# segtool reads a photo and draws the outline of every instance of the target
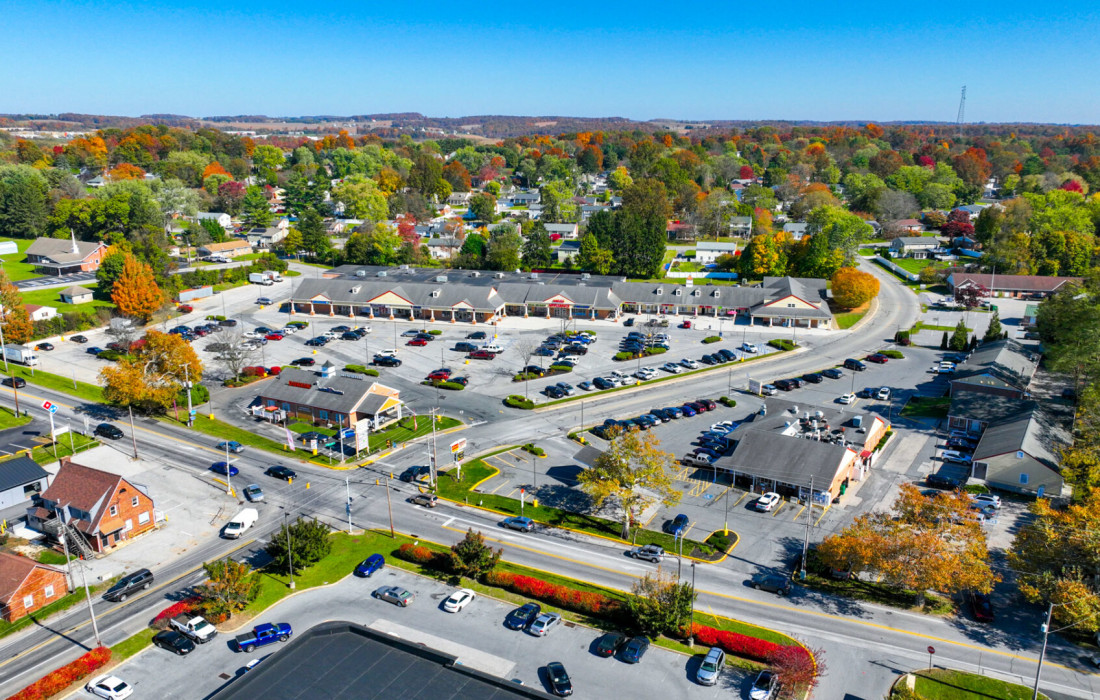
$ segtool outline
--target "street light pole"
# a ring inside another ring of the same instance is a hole
[[[284,509],[284,529],[286,533],[287,539],[288,568],[290,577],[289,588],[293,591],[295,588],[295,583],[293,573],[292,553],[290,533],[287,523],[287,514]]]
[[[87,584],[83,561],[79,561],[78,567],[81,571],[82,581],[85,590],[87,603],[97,647],[103,646],[101,640],[95,615],[89,588]]]
[[[1042,625],[1043,637],[1043,641],[1037,667],[1033,690],[1032,700],[1038,700],[1038,690],[1041,672],[1047,646],[1053,610],[1055,603],[1050,603],[1046,618],[1046,622]]]

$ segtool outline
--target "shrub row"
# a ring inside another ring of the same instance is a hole
[[[442,334],[442,331],[437,329],[433,329],[428,331],[428,334],[434,336],[438,336]]]
[[[195,597],[191,597],[177,602],[169,606],[156,615],[153,621],[152,626],[159,629],[165,629],[168,625],[169,620],[179,615],[193,613],[197,605],[201,599]]]
[[[379,376],[379,371],[376,369],[366,367],[362,365],[350,364],[344,367],[345,372],[357,373],[375,377]]]
[[[437,387],[445,390],[458,391],[464,390],[465,386],[459,383],[441,380],[436,381],[426,380],[420,383],[428,386]]]
[[[707,646],[718,646],[728,653],[738,656],[766,663],[781,646],[776,643],[730,631],[724,631],[700,624],[693,624],[693,635],[696,641]]]
[[[882,350],[878,352],[881,354],[892,359],[903,359],[904,355],[901,351],[890,349],[892,350]]]
[[[522,450],[540,457],[545,455],[545,450],[542,448],[536,446],[531,443],[528,443],[521,446]]]
[[[774,339],[768,341],[768,345],[782,351],[789,351],[794,350],[796,346],[794,342],[788,339]]]
[[[91,675],[96,671],[106,665],[111,660],[111,649],[104,647],[97,647],[70,663],[57,669],[9,698],[7,700],[44,700],[63,691],[73,684]]]
[[[583,591],[525,576],[503,571],[490,571],[485,578],[486,584],[507,589],[520,594],[543,601],[558,607],[585,614],[608,616],[614,616],[619,610],[619,602],[597,592]]]
[[[701,341],[705,344],[710,344],[719,342],[723,339],[719,336],[708,336]]]
[[[573,371],[573,369],[570,365],[558,364],[550,365],[549,372],[551,374],[564,373],[568,373]]]
[[[511,395],[505,400],[505,404],[510,407],[526,410],[534,409],[534,402],[519,395]]]
[[[736,401],[727,396],[723,396],[718,399],[718,403],[720,403],[727,407],[733,408],[737,405]]]
[[[396,556],[407,561],[419,564],[443,571],[450,571],[451,567],[451,560],[447,553],[439,552],[433,550],[426,547],[406,543],[401,545],[397,551]]]

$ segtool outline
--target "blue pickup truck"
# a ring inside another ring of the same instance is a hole
[[[266,623],[254,627],[251,632],[236,636],[235,640],[239,650],[248,653],[252,652],[256,647],[263,646],[277,641],[285,643],[293,632],[289,623],[278,623],[274,624]]]

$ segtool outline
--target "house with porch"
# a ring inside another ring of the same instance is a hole
[[[931,257],[934,251],[940,247],[938,239],[934,237],[918,236],[904,236],[892,239],[889,249],[891,254],[897,257],[910,257],[916,259],[925,259]]]
[[[118,545],[155,529],[157,520],[154,501],[144,486],[131,482],[117,474],[78,464],[69,457],[63,457],[60,462],[60,468],[47,489],[35,498],[27,513],[27,527],[41,531],[56,540],[66,537],[71,551],[91,555],[104,553]]]

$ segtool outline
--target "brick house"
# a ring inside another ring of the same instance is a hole
[[[70,241],[50,238],[38,238],[26,249],[27,262],[33,264],[37,270],[45,274],[58,275],[98,270],[101,262],[106,253],[107,247],[102,241],[77,241],[74,236]]]
[[[0,618],[9,622],[19,619],[65,596],[68,592],[67,580],[64,572],[54,567],[39,563],[26,557],[0,552]]]
[[[60,539],[62,528],[57,519],[59,513],[69,528],[71,545],[82,551],[86,548],[95,553],[102,553],[122,542],[154,529],[156,520],[154,502],[143,487],[133,484],[121,476],[75,463],[68,457],[64,457],[49,488],[35,499],[34,506],[28,509],[27,526],[44,531],[56,539]],[[80,542],[72,542],[77,537],[83,541],[83,548]]]

